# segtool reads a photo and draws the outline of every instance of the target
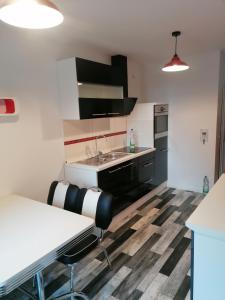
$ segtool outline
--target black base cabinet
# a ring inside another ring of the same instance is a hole
[[[118,213],[127,207],[132,203],[137,200],[142,196],[146,194],[150,191],[155,187],[153,183],[154,179],[154,153],[149,153],[139,157],[125,162],[112,167],[102,171],[98,172],[98,186],[103,190],[110,193],[114,196],[113,203],[113,213],[114,215]]]
[[[168,144],[167,137],[161,137],[163,138],[156,139],[155,142],[155,149],[156,147],[155,156],[155,168],[153,184],[156,186],[158,186],[164,182],[167,181],[168,175]]]

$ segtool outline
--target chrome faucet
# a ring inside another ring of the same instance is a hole
[[[102,138],[106,138],[106,136],[104,135],[100,135],[102,136],[96,136],[95,141],[95,147],[96,157],[100,158],[99,157],[103,154],[103,152],[98,150],[98,139]]]

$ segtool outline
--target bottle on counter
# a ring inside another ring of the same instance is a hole
[[[135,151],[135,144],[134,131],[132,128],[130,131],[130,136],[129,149],[131,153],[134,153]]]
[[[205,194],[206,195],[209,191],[209,181],[207,176],[204,176],[203,183],[203,194]]]

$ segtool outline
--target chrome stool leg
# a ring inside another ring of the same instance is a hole
[[[112,264],[109,257],[108,253],[105,247],[100,244],[99,246],[100,246],[103,251],[104,254],[107,261],[108,265],[111,271],[112,269]]]
[[[39,300],[43,300],[47,299],[45,297],[44,285],[43,276],[42,272],[38,272],[35,276],[36,281],[37,285],[37,292],[38,298]]]
[[[48,298],[48,300],[62,300],[67,299],[72,296],[72,297],[76,297],[73,299],[77,299],[77,297],[78,297],[84,300],[90,300],[86,295],[81,292],[69,292],[71,293],[67,293],[57,297],[52,298]]]
[[[69,266],[70,270],[70,292],[73,293],[74,291],[74,279],[75,269],[75,265],[71,265]],[[74,300],[74,296],[72,294],[71,296],[71,300]]]
[[[72,265],[68,265],[68,267],[70,271],[70,292],[68,293],[63,294],[55,297],[51,297],[46,300],[60,300],[67,299],[74,300],[79,298],[80,299],[86,300],[90,300],[84,293],[77,291],[74,290],[74,280],[75,270],[76,264],[70,264]]]

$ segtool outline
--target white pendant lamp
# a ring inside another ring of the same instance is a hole
[[[162,69],[162,71],[167,72],[174,72],[183,71],[189,69],[189,67],[186,63],[181,60],[177,54],[177,37],[181,35],[181,32],[179,31],[174,31],[176,32],[172,32],[172,36],[175,37],[175,53],[173,57],[170,62],[165,65]]]
[[[0,4],[0,20],[8,24],[18,27],[33,29],[42,29],[54,27],[62,23],[64,18],[62,14],[55,5],[51,1],[47,0],[3,0]]]

